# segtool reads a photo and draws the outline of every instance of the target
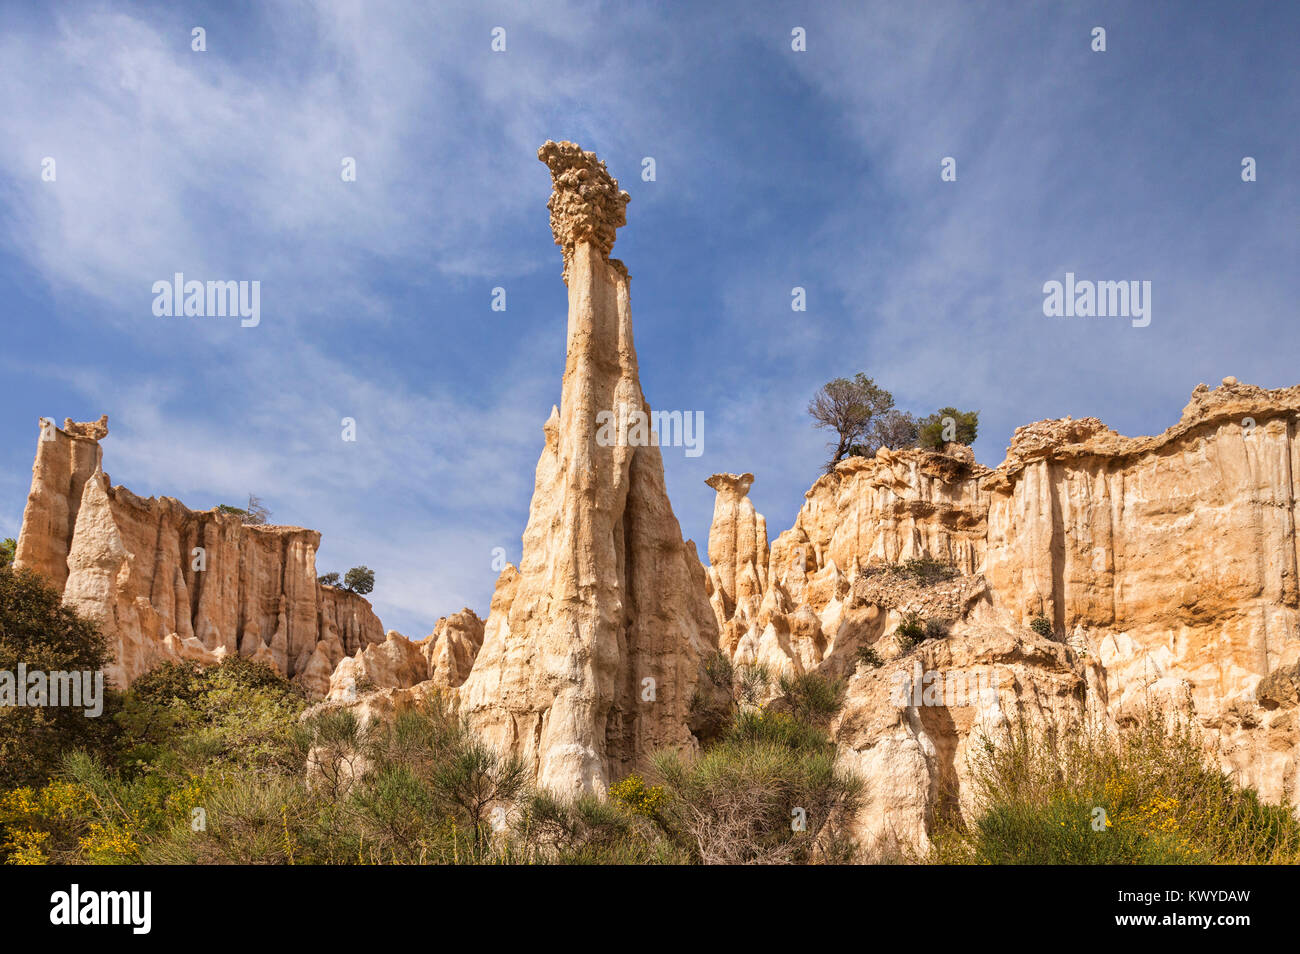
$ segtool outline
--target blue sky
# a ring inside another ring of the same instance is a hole
[[[597,152],[633,197],[614,253],[628,264],[643,387],[653,408],[704,411],[704,454],[664,450],[668,489],[685,535],[704,545],[712,509],[711,472],[755,472],[752,496],[774,536],[790,525],[826,452],[804,409],[826,379],[865,370],[918,414],[949,404],[981,410],[978,459],[995,466],[1016,426],[1052,416],[1096,416],[1124,434],[1156,433],[1175,422],[1194,385],[1229,375],[1271,388],[1299,383],[1300,7],[1293,3],[850,3],[844,4],[302,3],[5,4],[0,13],[0,280],[6,402],[0,418],[0,534],[17,535],[40,418],[111,419],[104,464],[115,483],[203,508],[259,494],[279,521],[322,530],[321,571],[365,563],[378,573],[373,599],[384,624],[417,639],[464,604],[486,614],[495,546],[517,562],[544,422],[561,389],[566,299],[545,209],[550,179],[535,150],[546,139],[569,139]],[[179,271],[192,278],[261,281],[261,323],[153,316],[151,285]],[[1152,282],[1152,321],[1044,318],[1042,284],[1069,271],[1082,278]],[[808,311],[791,312],[791,287],[807,289]],[[1242,157],[1256,158],[1258,182],[1241,181]],[[341,417],[356,418],[357,442],[341,441]],[[357,181],[340,180],[342,157],[356,157]],[[957,182],[941,182],[940,161],[956,158]],[[1093,27],[1106,28],[1107,52],[1091,51]],[[207,52],[191,51],[193,27],[206,29]],[[656,159],[656,182],[640,179],[644,156]],[[495,286],[507,290],[506,312],[490,309]],[[792,28],[806,30],[807,51],[791,50]],[[41,181],[43,158],[56,159],[56,181]],[[506,52],[491,51],[496,26],[506,28]]]

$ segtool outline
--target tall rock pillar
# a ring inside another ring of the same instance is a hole
[[[63,428],[57,428],[50,420],[42,420],[30,488],[17,545],[15,565],[34,569],[43,575],[61,592],[69,576],[68,558],[83,491],[88,480],[101,467],[102,453],[99,441],[108,434],[107,415],[94,422],[76,422],[66,419]]]
[[[517,579],[508,569],[493,601],[483,647],[460,694],[463,715],[486,740],[523,758],[540,784],[563,794],[599,791],[644,763],[653,749],[692,749],[715,691],[703,668],[717,646],[717,626],[707,598],[704,572],[690,542],[684,540],[666,494],[657,438],[636,425],[637,413],[650,414],[640,387],[631,323],[627,270],[609,256],[629,198],[597,157],[571,143],[546,142],[537,154],[552,172],[551,223],[556,243],[562,248],[568,296],[567,354],[560,405],[547,420]]]

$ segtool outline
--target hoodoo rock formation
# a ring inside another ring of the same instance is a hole
[[[121,687],[163,661],[185,659],[211,663],[230,652],[265,659],[316,695],[325,695],[334,667],[345,657],[384,639],[382,626],[364,597],[317,583],[315,559],[320,533],[297,527],[244,525],[238,516],[217,511],[193,512],[171,497],[142,499],[123,487],[113,487],[101,468],[100,440],[108,433],[106,417],[85,425],[67,421],[61,430],[43,422],[15,563],[38,570],[63,593],[64,602],[98,623],[108,638],[115,658],[105,675]]]
[[[1153,704],[1194,720],[1226,770],[1274,802],[1300,797],[1300,386],[1270,391],[1225,378],[1220,388],[1197,387],[1179,422],[1157,437],[1125,438],[1092,419],[1043,421],[1017,429],[1002,465],[985,469],[967,447],[891,450],[843,461],[813,484],[793,525],[769,545],[766,523],[747,496],[755,475],[718,473],[706,567],[683,535],[666,493],[656,434],[610,433],[607,421],[649,411],[639,382],[626,268],[610,256],[629,198],[597,157],[570,143],[546,142],[537,154],[551,172],[550,220],[568,291],[567,353],[560,402],[546,422],[520,564],[500,573],[486,621],[467,609],[443,619],[421,643],[384,631],[365,598],[316,582],[317,533],[303,528],[245,525],[236,514],[191,511],[170,497],[143,499],[110,483],[100,466],[108,422],[43,424],[15,562],[41,572],[109,636],[116,658],[109,676],[121,686],[165,659],[217,660],[229,652],[266,659],[331,705],[383,720],[411,706],[452,703],[485,742],[520,757],[538,784],[560,795],[602,792],[664,748],[691,751],[715,732],[731,698],[710,676],[718,654],[776,675],[815,673],[845,682],[846,699],[831,724],[842,764],[865,782],[865,805],[850,823],[862,848],[925,847],[937,820],[971,808],[969,752],[1021,721],[1068,731],[1086,722],[1120,726]]]
[[[627,270],[608,256],[629,199],[601,161],[575,144],[548,142],[537,153],[551,172],[554,189],[549,204],[554,239],[563,251],[568,298],[567,356],[560,403],[546,422],[520,567],[501,574],[478,660],[460,691],[461,709],[471,726],[497,747],[520,754],[539,783],[561,793],[600,792],[659,748],[694,748],[700,692],[710,685],[702,667],[717,647],[717,625],[706,594],[705,575],[690,541],[684,541],[666,494],[659,448],[625,440],[599,441],[597,415],[625,407],[649,412],[639,381],[630,314]]]
[[[98,441],[108,434],[107,419],[105,414],[98,422],[81,423],[66,419],[61,430],[49,419],[40,420],[40,439],[33,469],[31,488],[25,509],[17,547],[17,562],[41,573],[61,591],[69,575],[67,561],[82,494],[88,480],[102,465],[102,449]]]
[[[879,685],[907,667],[890,635],[909,611],[941,622],[950,636],[923,644],[928,666],[993,665],[1003,673],[999,724],[1017,715],[1050,713],[1062,725],[1088,714],[1121,723],[1152,702],[1194,717],[1227,769],[1273,802],[1300,795],[1300,715],[1295,688],[1300,654],[1297,536],[1300,386],[1270,392],[1228,379],[1217,390],[1198,385],[1178,424],[1156,437],[1123,438],[1094,419],[1046,421],[1017,429],[1005,462],[990,472],[965,454],[881,450],[874,458],[850,458],[814,483],[793,527],[773,542],[761,592],[745,595],[755,612],[714,599],[725,648],[738,664],[759,663],[778,671],[850,676],[848,703],[836,730],[849,759],[871,782],[925,773],[925,784],[894,801],[877,791],[858,832],[868,841],[889,833],[915,845],[945,798],[960,806],[965,762],[957,757],[978,721],[971,712],[890,706]],[[932,560],[951,568],[937,579],[908,578],[905,561]],[[716,521],[718,555],[729,562],[735,536],[731,520]],[[878,672],[856,661],[860,647],[873,647],[886,666]],[[1032,634],[1026,624],[1040,614],[1052,625],[1052,639]],[[734,508],[732,485],[720,483],[718,514]],[[725,570],[714,567],[710,579],[726,580]]]
[[[768,549],[766,522],[747,496],[755,475],[715,474],[705,482],[718,492],[708,540],[709,565],[707,569],[709,597],[722,633],[721,642],[724,647],[734,647],[734,639],[731,634],[757,613],[761,596],[767,589]]]

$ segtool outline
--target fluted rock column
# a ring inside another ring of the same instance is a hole
[[[562,251],[568,294],[567,356],[560,403],[546,423],[520,568],[508,599],[494,599],[483,646],[459,697],[466,720],[490,742],[521,755],[541,784],[565,794],[598,791],[644,762],[655,748],[693,748],[703,664],[717,645],[717,627],[706,596],[704,571],[682,534],[666,494],[659,448],[617,428],[613,441],[601,418],[649,412],[641,390],[630,315],[627,270],[609,256],[629,198],[595,155],[573,144],[548,142],[538,152],[552,173],[551,226]]]

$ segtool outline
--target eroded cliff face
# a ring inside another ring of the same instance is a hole
[[[109,638],[115,658],[105,675],[114,685],[123,686],[163,661],[187,658],[211,664],[230,652],[265,659],[318,695],[325,694],[331,672],[343,657],[384,638],[381,624],[364,597],[317,584],[315,558],[320,534],[304,528],[244,525],[237,516],[214,511],[193,512],[173,498],[141,498],[122,487],[113,487],[102,469],[98,440],[107,434],[106,418],[97,423],[67,426],[52,440],[40,440],[16,563],[37,569],[63,592],[64,602],[96,621]],[[82,481],[81,474],[91,461],[95,467]]]
[[[708,654],[717,648],[717,627],[705,590],[705,574],[668,504],[658,446],[641,446],[627,433],[604,439],[598,414],[649,410],[641,390],[633,341],[626,268],[608,257],[628,199],[597,157],[573,144],[548,142],[538,152],[552,173],[551,225],[564,256],[569,308],[566,363],[560,404],[547,420],[517,579],[502,576],[487,623],[483,648],[460,693],[461,710],[471,726],[496,747],[519,754],[541,784],[561,794],[597,791],[637,767],[657,748],[694,748],[692,701]]]
[[[67,562],[75,522],[85,484],[101,466],[102,450],[98,442],[108,433],[106,414],[98,422],[78,423],[66,418],[61,430],[49,419],[38,421],[40,433],[33,471],[33,477],[17,545],[15,564],[37,570],[61,590],[67,578]]]
[[[1060,633],[1086,646],[1104,666],[1113,715],[1120,718],[1141,705],[1151,689],[1186,698],[1198,721],[1218,739],[1225,764],[1272,801],[1300,796],[1300,728],[1296,708],[1257,692],[1266,679],[1280,683],[1299,658],[1296,520],[1300,446],[1295,436],[1300,387],[1269,391],[1227,379],[1220,388],[1197,387],[1178,424],[1156,437],[1124,438],[1093,420],[1044,422],[1017,430],[1006,461],[985,483],[990,493],[989,548],[985,571],[996,605],[1016,620],[1041,610]]]
[[[466,608],[458,613],[439,619],[432,634],[422,640],[413,642],[395,631],[389,631],[384,642],[366,646],[338,664],[329,681],[328,700],[345,702],[357,699],[364,693],[378,689],[407,689],[429,682],[431,687],[455,691],[467,678],[483,642],[485,623],[471,609]],[[454,699],[454,691],[443,695]]]
[[[1179,423],[1157,437],[1123,438],[1094,419],[1046,421],[1018,429],[1003,465],[989,472],[965,452],[881,451],[874,459],[850,458],[813,485],[794,525],[772,544],[765,583],[734,609],[714,598],[724,647],[737,663],[761,663],[778,672],[818,672],[851,679],[838,739],[892,809],[873,803],[861,822],[864,839],[879,841],[881,817],[915,844],[938,808],[933,750],[963,750],[978,720],[973,712],[891,710],[871,687],[895,674],[894,629],[907,611],[946,622],[952,635],[922,644],[931,656],[942,646],[954,665],[992,653],[1006,670],[1001,709],[1051,711],[1123,723],[1152,702],[1186,713],[1197,722],[1227,768],[1273,802],[1300,795],[1300,721],[1295,692],[1300,635],[1297,630],[1296,425],[1300,387],[1269,391],[1227,380],[1217,389],[1198,386]],[[951,564],[957,575],[923,585],[904,585],[880,568],[916,558]],[[876,647],[886,665],[877,672],[855,660],[860,646]],[[1026,627],[1040,613],[1052,623],[1055,635],[1047,642]],[[950,773],[960,807],[964,778],[960,764]],[[927,784],[897,783],[925,766]],[[732,533],[724,524],[718,554],[727,552]],[[1061,694],[1061,678],[1084,691]],[[997,649],[1008,639],[1023,649]]]

